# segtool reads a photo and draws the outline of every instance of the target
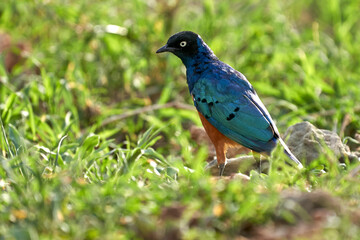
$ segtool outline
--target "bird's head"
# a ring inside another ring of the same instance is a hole
[[[186,66],[190,61],[190,60],[195,58],[199,53],[204,53],[201,55],[208,57],[217,58],[212,51],[205,43],[199,35],[193,32],[189,31],[182,31],[171,36],[165,45],[156,51],[156,53],[169,52],[173,53],[181,59]]]

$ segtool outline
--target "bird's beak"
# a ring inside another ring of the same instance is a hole
[[[167,46],[167,44],[157,50],[156,53],[168,52],[169,50]]]
[[[165,45],[156,51],[156,53],[169,52],[173,52],[178,49],[172,47],[168,47],[167,43],[166,45]]]

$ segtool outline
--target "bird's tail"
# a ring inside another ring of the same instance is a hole
[[[303,167],[302,163],[296,158],[285,143],[280,137],[279,140],[281,144],[284,148],[284,151],[287,156],[293,161],[296,163],[299,169],[302,169]]]

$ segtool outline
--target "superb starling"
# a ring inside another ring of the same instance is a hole
[[[207,133],[216,149],[217,161],[220,171],[220,177],[223,173],[226,162],[226,152],[229,147],[235,147],[241,145],[261,154],[269,155],[279,141],[282,145],[286,154],[302,169],[302,164],[291,152],[280,136],[279,132],[269,113],[261,101],[253,87],[243,74],[218,59],[213,52],[197,33],[189,31],[184,31],[175,34],[169,38],[165,46],[158,49],[156,53],[171,52],[181,59],[186,68],[187,81],[190,93],[203,125]]]

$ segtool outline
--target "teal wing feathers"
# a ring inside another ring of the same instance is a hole
[[[207,120],[223,134],[236,142],[257,152],[265,152],[270,153],[275,146],[278,132],[269,114],[257,95],[247,80],[237,79],[235,82],[230,79],[217,79],[209,78],[205,77],[197,80],[191,93],[194,99],[195,105],[198,111],[204,115]]]

